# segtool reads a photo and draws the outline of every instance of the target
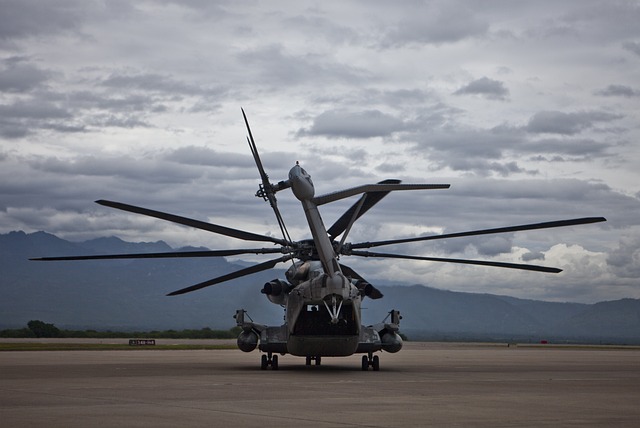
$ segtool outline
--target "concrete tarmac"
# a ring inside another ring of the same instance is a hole
[[[364,372],[360,370],[360,356],[341,358],[323,358],[321,366],[305,366],[303,358],[280,356],[280,370],[259,370],[259,352],[247,354],[237,350],[170,351],[150,350],[120,351],[45,351],[0,352],[0,426],[5,427],[233,427],[472,427],[542,427],[547,426],[640,427],[640,350],[582,348],[526,347],[424,343],[409,343],[397,354],[380,353],[381,370]]]

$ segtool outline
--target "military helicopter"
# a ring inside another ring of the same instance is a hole
[[[463,232],[370,242],[350,243],[345,241],[355,221],[392,191],[448,189],[450,184],[402,184],[400,180],[390,179],[317,196],[311,177],[298,162],[289,171],[288,178],[275,184],[271,183],[262,163],[245,112],[241,109],[248,134],[247,140],[261,179],[256,195],[270,204],[284,238],[258,234],[114,201],[101,200],[95,201],[100,205],[152,217],[246,241],[273,243],[277,247],[263,248],[155,253],[52,257],[33,259],[43,261],[188,257],[221,257],[245,254],[283,254],[276,258],[169,293],[168,296],[175,296],[270,269],[281,263],[293,261],[285,274],[287,280],[275,279],[264,284],[261,292],[273,303],[285,308],[285,323],[280,326],[267,326],[253,322],[244,309],[237,310],[234,316],[236,323],[242,330],[236,342],[241,351],[250,352],[257,348],[262,351],[261,368],[278,370],[278,354],[305,357],[306,365],[320,365],[322,357],[337,357],[363,353],[361,369],[377,371],[381,367],[377,351],[399,352],[403,345],[399,330],[401,316],[399,310],[391,310],[386,318],[378,324],[364,327],[361,322],[361,307],[363,298],[378,299],[383,297],[382,293],[354,270],[340,262],[341,256],[373,257],[467,264],[552,273],[559,273],[561,269],[535,265],[476,260],[429,257],[365,251],[363,249],[396,244],[577,225],[607,221],[602,217],[590,217]],[[289,235],[277,204],[276,193],[289,188],[302,205],[312,238],[294,242]],[[362,195],[330,228],[326,230],[318,206],[356,195]]]

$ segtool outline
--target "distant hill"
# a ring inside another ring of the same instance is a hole
[[[171,247],[162,241],[146,243],[129,243],[114,237],[96,239],[80,243],[73,243],[44,232],[31,233],[13,232],[0,236],[0,329],[24,327],[29,320],[38,319],[62,328],[137,330],[201,328],[206,327],[226,329],[234,325],[233,315],[236,309],[245,308],[256,322],[275,325],[282,324],[283,309],[269,302],[259,291],[264,283],[274,278],[284,276],[284,270],[271,270],[181,296],[165,297],[167,293],[244,267],[221,258],[45,262],[28,261],[33,257],[66,255],[153,252],[171,251]],[[416,285],[412,286],[379,286],[385,297],[378,300],[365,299],[363,317],[367,324],[380,322],[392,308],[402,312],[402,331],[415,339],[456,340],[580,341],[585,342],[640,343],[640,300],[629,299],[593,304],[555,303],[484,294],[453,292]]]
[[[225,329],[235,325],[232,317],[236,309],[243,307],[253,316],[257,314],[268,323],[277,324],[282,322],[282,309],[268,302],[259,292],[264,283],[278,276],[280,272],[268,271],[182,296],[166,297],[167,293],[240,268],[222,258],[190,259],[126,260],[43,262],[28,261],[28,258],[52,255],[66,255],[153,252],[170,251],[170,247],[165,242],[141,243],[129,243],[116,238],[103,238],[80,243],[72,243],[43,232],[32,233],[13,232],[0,237],[0,287],[3,297],[0,301],[0,328],[24,326],[30,319],[39,319],[63,328],[126,329],[175,329],[208,327]]]

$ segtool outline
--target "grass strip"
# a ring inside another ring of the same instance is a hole
[[[28,342],[26,343],[0,343],[0,352],[5,351],[83,351],[124,350],[128,351],[151,350],[218,350],[237,349],[236,345],[227,344],[209,345],[186,344],[142,346],[131,346],[127,344],[78,343],[42,343]]]

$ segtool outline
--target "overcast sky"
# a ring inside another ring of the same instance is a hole
[[[380,250],[409,254],[533,263],[563,268],[557,275],[423,262],[342,259],[368,279],[417,283],[450,290],[494,293],[545,300],[587,302],[640,296],[640,7],[637,1],[322,1],[56,1],[0,0],[0,233],[43,230],[74,241],[113,235],[130,241],[167,241],[171,246],[202,245],[211,248],[252,247],[257,245],[99,206],[93,200],[111,199],[263,234],[281,235],[270,207],[254,196],[259,178],[246,143],[240,107],[246,111],[266,169],[274,183],[283,179],[297,160],[311,174],[318,194],[390,178],[422,183],[451,183],[451,189],[392,193],[358,221],[348,237],[351,243],[590,216],[606,216],[608,223],[402,246]],[[309,237],[300,205],[289,192],[277,196],[292,238]],[[355,200],[347,200],[320,207],[327,227]]]

